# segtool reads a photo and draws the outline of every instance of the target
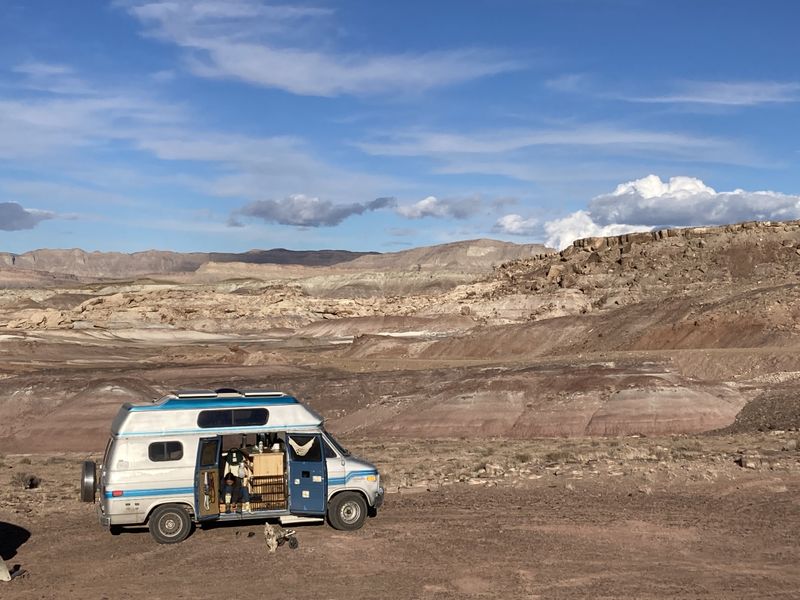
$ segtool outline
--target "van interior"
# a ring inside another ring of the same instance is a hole
[[[248,478],[237,483],[248,486],[251,512],[279,510],[287,510],[287,471],[284,432],[277,433],[258,433],[225,435],[221,436],[218,480],[221,488],[226,474],[232,471],[235,477],[239,474],[234,462],[243,455],[249,464]],[[225,512],[224,496],[220,488],[220,514]],[[233,501],[236,505],[242,499],[235,488]]]

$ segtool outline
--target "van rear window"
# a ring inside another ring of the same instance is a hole
[[[256,426],[265,425],[268,420],[268,411],[263,408],[254,408],[250,409],[235,409],[213,410],[201,411],[198,416],[198,426],[201,428],[230,428],[246,426]]]
[[[151,461],[155,462],[170,461],[175,461],[180,460],[183,456],[183,448],[181,442],[175,441],[168,441],[164,442],[155,442],[150,444],[148,448],[148,455]]]

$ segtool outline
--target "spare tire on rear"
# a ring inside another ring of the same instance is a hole
[[[81,474],[80,487],[80,501],[93,503],[95,500],[97,486],[96,477],[96,465],[94,461],[87,461],[89,460],[83,462]]]

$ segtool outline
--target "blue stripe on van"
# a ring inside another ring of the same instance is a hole
[[[238,408],[248,408],[272,405],[287,405],[299,403],[296,398],[289,396],[276,397],[216,398],[201,398],[191,399],[171,398],[163,402],[150,405],[134,405],[127,408],[131,412],[162,411],[189,409]]]
[[[356,477],[361,477],[371,475],[378,475],[378,471],[373,469],[374,470],[362,470],[354,471],[347,473],[346,477],[329,477],[328,480],[329,485],[342,485],[348,483],[352,479]]]
[[[123,490],[123,496],[113,496],[111,491],[106,491],[104,495],[105,498],[114,499],[122,499],[134,497],[170,496],[178,495],[193,494],[195,489],[192,487],[186,487],[182,488],[143,489],[135,490]]]

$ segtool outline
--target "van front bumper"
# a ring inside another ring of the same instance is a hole
[[[374,500],[374,505],[372,506],[376,509],[380,508],[382,506],[384,498],[384,489],[381,487],[379,487]]]

